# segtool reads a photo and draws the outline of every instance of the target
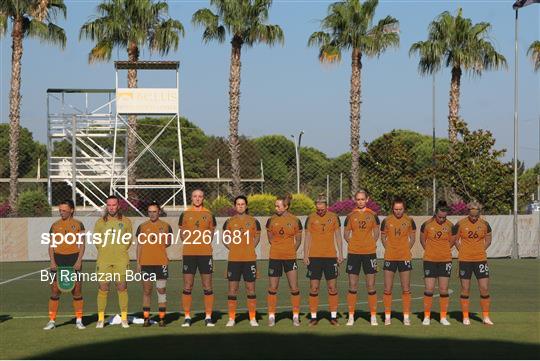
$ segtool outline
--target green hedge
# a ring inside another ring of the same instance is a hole
[[[49,204],[46,196],[43,192],[35,190],[21,192],[19,196],[17,207],[17,212],[18,216],[24,217],[41,216],[51,216],[51,208]]]
[[[275,213],[275,202],[277,197],[271,194],[253,194],[248,197],[248,205],[250,214],[254,216],[270,216]],[[292,214],[301,216],[302,215],[307,215],[315,211],[315,202],[305,194],[294,194],[292,197],[291,206],[289,210]]]
[[[293,214],[299,216],[308,215],[315,211],[316,207],[315,208],[315,203],[311,198],[304,194],[293,194],[291,203],[289,211]]]
[[[227,198],[222,196],[218,196],[218,197],[213,200],[213,201],[209,203],[209,208],[215,216],[227,216],[230,212],[233,206],[232,202]]]
[[[275,204],[276,196],[269,194],[255,194],[248,196],[248,203],[249,213],[254,216],[269,216],[275,213]]]

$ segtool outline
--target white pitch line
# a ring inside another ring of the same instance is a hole
[[[50,318],[46,315],[34,315],[32,316],[18,316],[10,317],[13,319],[37,319]],[[75,317],[71,314],[58,314],[56,318],[72,318]],[[289,309],[292,307],[289,305],[287,306],[277,306],[276,309]],[[248,311],[248,308],[237,308],[237,311],[243,312]],[[190,312],[194,313],[193,314],[206,312],[203,310],[195,310]],[[368,302],[364,301],[356,302],[356,305],[367,304]],[[423,296],[419,297],[411,298],[411,300],[418,300],[423,299]],[[256,310],[267,310],[267,307],[257,307]],[[319,304],[320,307],[328,307],[330,304]],[[349,304],[341,302],[343,303],[338,303],[338,306],[344,306]],[[392,302],[403,301],[399,298],[397,299],[393,299]],[[179,313],[176,311],[170,311],[166,314]],[[438,294],[434,294],[433,297],[435,298],[441,296]],[[449,295],[453,293],[452,289],[448,290]],[[309,307],[309,305],[304,304],[300,307]],[[382,303],[382,300],[378,300],[378,303]],[[90,313],[85,316],[91,315]]]
[[[39,270],[26,274],[10,279],[0,282],[0,286],[1,285],[15,281],[26,277],[37,273],[42,271],[43,270]]]

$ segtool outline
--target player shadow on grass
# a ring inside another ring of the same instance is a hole
[[[452,312],[448,312],[448,317],[450,320],[454,320],[459,322],[463,322],[463,319],[462,312],[458,311],[450,311]],[[480,314],[471,312],[470,314],[469,312],[469,317],[471,321],[477,321],[481,322],[484,320],[478,315]],[[440,319],[440,313],[438,312],[431,312],[430,318],[433,320],[439,321]],[[421,322],[424,318],[424,312],[415,312],[414,314]]]
[[[467,340],[451,338],[431,338],[427,347],[425,337],[392,336],[379,334],[373,335],[362,333],[333,333],[328,328],[324,334],[307,332],[307,328],[298,329],[295,333],[272,332],[260,329],[256,332],[226,332],[219,330],[204,333],[184,330],[172,335],[150,335],[94,342],[87,342],[83,339],[76,345],[71,344],[53,351],[32,355],[33,359],[63,359],[67,358],[88,359],[175,359],[182,358],[193,359],[354,359],[363,357],[387,359],[429,359],[440,356],[440,351],[444,350],[443,358],[456,359],[462,358],[473,359],[497,359],[506,358],[517,359],[536,358],[540,349],[538,344],[491,340]]]
[[[0,323],[1,323],[5,322],[12,319],[14,318],[10,315],[0,315]]]

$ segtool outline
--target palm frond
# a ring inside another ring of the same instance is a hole
[[[532,43],[528,49],[527,54],[527,55],[531,56],[532,60],[533,60],[534,66],[535,71],[536,71],[540,70],[540,41],[537,40]]]

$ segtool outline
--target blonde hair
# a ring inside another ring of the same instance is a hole
[[[323,203],[327,204],[327,200],[326,195],[325,193],[319,193],[319,194],[316,200],[316,203]]]
[[[481,204],[479,202],[475,201],[472,201],[467,204],[468,209],[472,209],[475,208],[479,210],[483,209],[482,208]]]
[[[278,197],[277,197],[276,201],[281,201],[286,208],[289,209],[290,205],[292,201],[292,196],[290,193],[286,193],[285,195]]]
[[[354,198],[357,198],[355,197],[359,195],[357,194],[364,194],[367,199],[369,196],[368,192],[366,190],[362,189],[360,190],[359,190],[354,194]]]

